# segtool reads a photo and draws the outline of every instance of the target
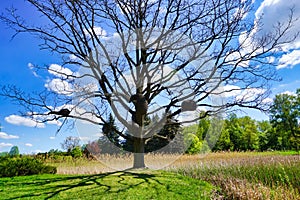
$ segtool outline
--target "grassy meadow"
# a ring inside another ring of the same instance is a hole
[[[295,152],[221,152],[196,155],[156,155],[150,154],[146,155],[145,160],[150,169],[144,170],[125,170],[132,165],[132,157],[127,155],[119,156],[111,156],[105,155],[100,158],[102,162],[94,160],[90,161],[83,159],[60,161],[46,160],[47,164],[56,166],[58,171],[57,175],[39,175],[8,178],[0,178],[0,199],[14,199],[18,198],[25,199],[168,199],[250,199],[299,199],[300,193],[300,155]]]

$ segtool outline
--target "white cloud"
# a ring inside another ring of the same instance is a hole
[[[293,50],[292,52],[284,55],[279,59],[279,66],[278,64],[277,69],[288,68],[293,68],[295,65],[300,64],[300,50]]]
[[[262,16],[263,16],[262,23],[263,24],[262,28],[260,32],[263,34],[267,33],[272,30],[274,30],[274,25],[276,25],[278,21],[279,22],[281,23],[281,27],[285,27],[285,26],[288,21],[291,9],[293,8],[294,13],[294,19],[299,18],[300,16],[300,5],[299,0],[264,0],[258,9],[255,14],[256,18],[257,19],[258,19]],[[300,29],[300,25],[299,21],[296,21],[293,25],[292,29],[290,29],[289,34],[284,39],[288,38],[292,36],[297,33]],[[298,39],[291,43],[287,44],[282,48],[286,50],[298,48],[300,47],[300,38],[298,38]]]
[[[271,98],[265,98],[262,102],[262,103],[267,104],[273,103],[273,99]]]
[[[10,135],[6,134],[8,133],[0,132],[0,138],[3,139],[18,139],[19,137],[20,136]]]
[[[246,101],[252,101],[259,96],[264,94],[265,93],[265,89],[253,88],[248,88],[244,90],[237,96],[236,95],[236,100],[241,101],[241,100]]]
[[[26,143],[25,146],[30,147],[34,146],[33,145],[29,143]]]
[[[58,93],[56,94],[71,95],[73,92],[73,86],[69,82],[56,78],[51,80],[50,81],[49,79],[45,85],[46,88],[52,91]]]
[[[224,93],[221,95],[224,95],[224,97],[234,97],[240,94],[241,92],[241,88],[239,86],[231,85],[227,85],[222,88]]]
[[[28,63],[28,66],[31,71],[34,67],[35,66],[31,63]]]
[[[62,124],[62,122],[58,120],[54,120],[52,121],[48,121],[47,124],[61,126]]]
[[[288,91],[286,91],[279,94],[286,94],[290,96],[296,96],[296,93],[294,92]]]
[[[94,27],[94,33],[95,31],[96,35],[101,36],[106,36],[107,34],[107,32],[103,29],[100,27]]]
[[[9,147],[14,146],[10,143],[2,143],[4,142],[0,143],[0,148],[7,147]]]
[[[48,138],[52,140],[56,139],[57,138],[52,136],[50,137]]]
[[[239,41],[241,45],[241,48],[240,52],[242,56],[252,52],[252,55],[257,54],[264,50],[260,48],[257,49],[257,43],[254,38],[258,39],[269,35],[276,34],[278,35],[278,27],[282,28],[281,32],[287,27],[291,13],[291,9],[293,9],[293,19],[292,26],[278,42],[290,41],[298,32],[300,29],[300,24],[298,19],[300,19],[300,7],[299,0],[264,0],[256,11],[255,14],[255,21],[258,21],[259,23],[255,25],[253,31],[247,34],[243,33],[239,36]],[[278,62],[277,70],[278,69],[289,67],[292,68],[295,64],[300,64],[299,51],[294,49],[300,48],[300,37],[299,37],[293,41],[287,43],[280,46],[281,49],[273,49],[287,52],[294,51],[285,55],[283,55],[281,59],[279,55],[277,60],[273,57],[267,58],[267,61],[274,64]],[[240,55],[233,53],[228,56],[226,60],[229,61],[233,58],[237,59]],[[245,62],[240,65],[243,66],[248,66],[249,62]]]
[[[72,53],[69,57],[70,60],[74,61],[78,61],[78,57],[73,54]]]
[[[73,79],[72,75],[73,76],[77,76],[79,74],[72,72],[69,68],[65,68],[57,64],[51,64],[48,69],[48,72],[53,75],[59,78],[68,79]]]
[[[16,115],[9,115],[11,116],[5,117],[5,121],[11,124],[20,126],[35,127],[40,128],[44,128],[45,126],[45,124],[41,123],[37,123],[37,122],[31,119]]]
[[[107,33],[103,28],[97,26],[96,25],[93,29],[96,35],[99,36],[104,37],[108,34]],[[90,36],[90,35],[89,31],[90,33],[92,29],[89,29],[84,31],[86,35]]]

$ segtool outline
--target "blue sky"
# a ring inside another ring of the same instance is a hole
[[[11,40],[12,31],[8,29],[2,24],[0,24],[0,85],[5,85],[12,84],[21,88],[25,91],[39,91],[45,89],[46,78],[35,77],[31,69],[28,67],[29,63],[42,65],[59,64],[59,59],[46,51],[41,51],[38,46],[39,42],[36,38],[28,34],[22,34]],[[27,121],[22,118],[18,117],[18,112],[19,108],[6,98],[0,98],[0,121],[1,125],[0,138],[0,151],[9,151],[12,145],[17,145],[22,153],[31,153],[41,151],[47,151],[51,149],[61,149],[60,143],[69,135],[78,136],[76,129],[70,130],[65,130],[56,136],[57,125],[48,124],[36,128],[31,121]],[[277,70],[280,77],[282,77],[282,81],[274,84],[272,90],[272,98],[276,94],[287,92],[291,93],[300,87],[300,39],[286,47],[283,58],[274,58],[285,62],[289,65],[281,65]],[[275,19],[284,21],[287,17],[288,7],[295,6],[295,15],[300,17],[300,4],[298,0],[268,0],[262,1],[256,0],[256,4],[258,8],[257,14],[264,13],[265,19],[265,28],[268,29],[267,25],[272,24]],[[20,13],[24,15],[30,21],[35,21],[39,19],[30,7],[22,1],[16,0],[0,1],[0,12],[3,12],[6,7],[13,5],[19,9]],[[250,116],[258,120],[268,119],[268,116],[258,111],[250,110],[245,110]],[[300,20],[294,28],[300,30]]]

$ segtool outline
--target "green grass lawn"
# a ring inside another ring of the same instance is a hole
[[[206,182],[169,172],[157,171],[148,171],[134,171],[107,173],[95,175],[44,175],[24,176],[9,178],[0,178],[0,199],[79,199],[140,199],[165,199],[185,199],[210,199],[210,196],[213,189],[212,185]]]

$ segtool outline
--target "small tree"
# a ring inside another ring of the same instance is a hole
[[[63,148],[65,151],[66,149],[69,154],[74,148],[79,147],[80,147],[80,139],[78,137],[74,137],[70,136],[66,138],[63,143],[61,143],[62,148]]]
[[[20,155],[18,146],[15,146],[11,147],[11,148],[9,152],[9,156],[14,157],[16,157]]]
[[[76,146],[76,147],[72,149],[70,153],[73,158],[78,158],[82,157],[83,154],[80,146]]]

